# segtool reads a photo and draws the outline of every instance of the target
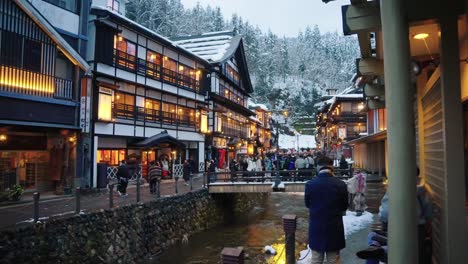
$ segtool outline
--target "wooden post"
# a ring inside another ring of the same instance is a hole
[[[80,213],[80,201],[81,191],[80,187],[76,187],[75,194],[75,213],[78,214]]]
[[[39,204],[40,194],[39,192],[35,192],[34,194],[33,192],[34,207],[34,211],[33,216],[34,222],[37,222],[39,218]]]
[[[136,191],[136,195],[137,203],[140,202],[141,198],[140,189],[141,186],[140,181],[140,176],[141,175],[137,174],[137,185],[136,183],[137,187],[136,185],[137,190]]]
[[[190,191],[194,190],[193,189],[193,174],[190,174]]]
[[[388,118],[387,117],[388,158],[389,171],[388,180],[388,202],[389,208],[388,247],[398,250],[389,250],[388,263],[418,263],[417,230],[417,217],[416,202],[410,202],[415,200],[416,194],[416,162],[414,116],[414,106],[413,102],[414,92],[411,82],[410,61],[409,28],[407,17],[407,3],[403,0],[395,0],[391,1],[381,1],[380,11],[381,11],[383,45],[384,52],[385,96]]]
[[[289,264],[294,264],[295,262],[295,236],[297,217],[296,215],[284,215],[283,218],[283,228],[285,233],[285,237],[286,259],[286,263]]]
[[[113,208],[113,194],[114,184],[109,184],[109,207],[110,209]]]
[[[221,253],[221,263],[224,264],[243,264],[244,262],[244,254],[243,247],[240,247],[236,248],[223,248],[222,252]]]

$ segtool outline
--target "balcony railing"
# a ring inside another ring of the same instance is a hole
[[[229,127],[223,125],[222,127],[222,131],[224,135],[234,137],[246,138],[247,136],[247,130],[245,129],[240,129]]]
[[[198,92],[200,91],[200,81],[188,76],[169,69],[165,68],[158,64],[153,63],[140,58],[136,59],[136,57],[128,54],[124,52],[114,49],[114,66],[119,67],[132,72],[136,72],[141,75],[160,81],[162,81],[181,87],[189,88]]]
[[[366,120],[367,115],[366,113],[356,112],[358,113],[348,112],[343,112],[338,115],[334,115],[330,118],[334,121],[353,122],[365,122]]]
[[[191,126],[196,126],[197,122],[195,117],[190,115],[182,114],[178,114],[174,112],[169,112],[152,109],[148,109],[143,107],[136,107],[132,105],[113,103],[112,113],[114,118],[131,119],[136,119],[137,121],[152,122],[162,122],[168,124],[174,125]]]
[[[18,68],[9,66],[0,65],[0,91],[12,93],[21,94],[32,96],[52,98],[71,100],[74,99],[73,90],[73,84],[71,80],[60,78]]]
[[[125,52],[115,49],[114,50],[114,66],[125,69],[126,70],[134,72],[136,69],[136,57]]]

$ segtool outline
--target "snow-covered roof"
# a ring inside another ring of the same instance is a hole
[[[240,36],[236,36],[232,31],[222,31],[220,32],[215,32],[205,33],[201,35],[197,36],[188,36],[176,38],[174,39],[174,43],[190,51],[200,57],[208,61],[213,62],[219,62],[223,61],[233,53],[237,47],[241,38]]]
[[[264,104],[256,103],[252,102],[254,101],[248,100],[247,104],[249,108],[254,108],[252,109],[259,108],[265,111],[269,111],[267,106]]]
[[[208,64],[210,63],[209,61],[193,52],[179,45],[173,41],[138,23],[128,18],[123,15],[116,12],[106,7],[97,5],[92,5],[90,10],[97,10],[106,11],[113,15],[114,16],[130,24],[144,32],[150,35],[154,36],[170,45],[191,55],[198,58],[204,62]]]
[[[254,116],[251,116],[248,118],[255,122],[260,123],[262,123],[259,119]]]

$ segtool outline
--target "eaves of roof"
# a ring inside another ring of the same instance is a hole
[[[101,17],[108,17],[112,20],[119,22],[121,24],[126,26],[139,33],[143,34],[164,45],[172,47],[183,54],[191,58],[203,63],[207,67],[211,67],[211,63],[190,51],[176,44],[167,38],[125,17],[112,11],[102,7],[96,6],[91,6],[91,14],[97,15]]]

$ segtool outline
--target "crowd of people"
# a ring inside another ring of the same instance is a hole
[[[160,184],[162,179],[167,178],[171,176],[170,161],[165,154],[158,160],[154,160],[149,163],[146,175],[146,179],[149,184],[150,193],[160,197]],[[133,175],[140,172],[138,171],[142,168],[134,161],[122,160],[117,170],[116,176],[117,178],[117,191],[119,195],[124,197],[128,195],[126,190],[129,182]],[[192,158],[185,160],[183,164],[183,178],[185,182],[185,186],[189,186],[190,177],[196,171],[196,167],[195,163]]]

